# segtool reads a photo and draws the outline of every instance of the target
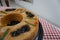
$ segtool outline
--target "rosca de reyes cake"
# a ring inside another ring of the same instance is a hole
[[[39,25],[38,21],[38,17],[35,15],[34,14],[34,13],[28,10],[20,8],[16,9],[6,9],[2,11],[0,11],[0,14],[5,14],[1,16],[0,21],[0,40],[34,40],[34,39],[36,36],[38,32],[38,23]]]

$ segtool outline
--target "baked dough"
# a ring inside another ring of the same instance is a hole
[[[4,15],[0,18],[1,19],[0,22],[0,39],[8,28],[9,30],[9,31],[7,35],[5,36],[4,40],[34,40],[34,39],[36,36],[38,32],[38,17],[35,15],[30,11],[22,8],[19,8],[13,11],[5,11],[4,9],[4,12],[8,13]],[[20,34],[16,32],[18,31],[16,30],[19,30]],[[15,22],[19,22],[15,24],[14,25]],[[12,22],[13,20],[13,24]],[[25,29],[24,30],[24,28],[25,28]],[[22,30],[22,31],[21,32],[21,30]]]

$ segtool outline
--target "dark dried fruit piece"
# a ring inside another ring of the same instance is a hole
[[[15,25],[19,23],[19,21],[11,21],[9,25],[8,23],[7,26],[10,26]]]
[[[16,31],[15,31],[11,33],[11,36],[14,37],[20,35],[18,34],[21,34]]]
[[[14,37],[18,36],[23,33],[26,32],[28,32],[30,29],[29,25],[26,25],[22,26],[22,28],[18,29],[10,34],[12,35],[10,36]]]
[[[13,11],[17,9],[15,9],[7,9],[4,11]]]
[[[21,27],[23,28],[19,29],[23,32],[28,32],[30,29],[29,25],[25,25]]]
[[[28,18],[29,16],[31,18],[35,16],[30,12],[27,11],[26,13]]]

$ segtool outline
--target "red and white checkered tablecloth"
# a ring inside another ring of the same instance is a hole
[[[56,28],[54,27],[57,27],[49,23],[45,20],[41,18],[40,21],[42,25],[44,33],[43,38],[43,40],[60,40],[60,30],[59,30]]]

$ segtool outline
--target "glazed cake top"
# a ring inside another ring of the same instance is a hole
[[[36,35],[37,35],[38,29],[38,17],[32,13],[32,12],[25,9],[20,9],[22,8],[18,9],[6,9],[2,11],[0,11],[1,15],[2,14],[0,22],[0,35],[1,39],[8,40],[8,39],[11,40],[18,40],[16,39],[21,40],[33,40]],[[3,30],[3,31],[2,32],[2,30]],[[7,37],[8,37],[8,38],[7,39]]]

